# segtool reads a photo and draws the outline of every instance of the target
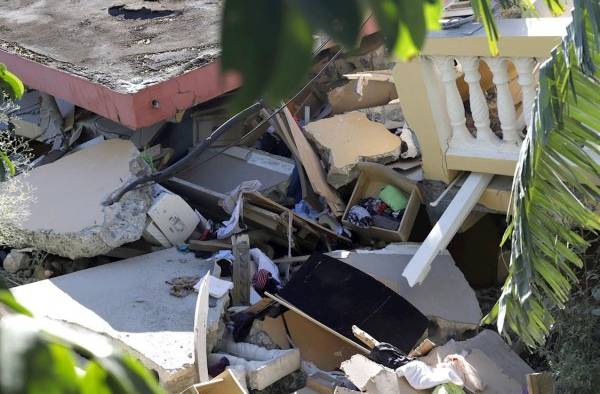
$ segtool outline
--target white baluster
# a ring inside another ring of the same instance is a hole
[[[453,133],[451,143],[458,145],[466,143],[471,143],[475,141],[466,126],[466,122],[464,106],[456,84],[456,80],[458,76],[454,63],[454,58],[447,56],[434,56],[433,60],[441,75],[441,78],[444,85],[446,100],[446,106]]]
[[[477,131],[476,137],[478,141],[493,142],[500,142],[498,138],[492,131],[490,125],[489,110],[486,98],[480,84],[481,77],[479,71],[479,57],[470,56],[468,57],[459,57],[458,59],[464,71],[464,78],[469,87],[469,97],[471,112]]]
[[[534,58],[528,58],[520,57],[512,59],[518,74],[518,82],[521,87],[522,93],[522,99],[524,122],[528,130],[530,130],[533,114],[533,108],[536,95],[536,83],[533,72],[535,63]]]
[[[488,57],[484,59],[493,73],[493,81],[496,86],[497,92],[497,101],[498,115],[500,120],[503,136],[503,141],[512,144],[517,144],[521,142],[518,132],[517,114],[511,92],[509,86],[509,77],[505,58],[493,57]]]

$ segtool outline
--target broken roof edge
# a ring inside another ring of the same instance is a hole
[[[241,78],[234,73],[221,74],[219,61],[215,61],[189,71],[165,81],[144,88],[134,93],[121,93],[98,83],[68,72],[35,62],[4,50],[0,49],[0,63],[4,64],[21,79],[26,86],[52,95],[133,129],[147,127],[172,118],[178,112],[220,96],[241,86]]]

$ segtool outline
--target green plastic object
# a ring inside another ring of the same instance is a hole
[[[400,211],[406,208],[408,201],[408,199],[404,192],[392,185],[386,185],[381,189],[379,194],[379,198],[395,211]]]

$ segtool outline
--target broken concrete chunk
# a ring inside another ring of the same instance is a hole
[[[200,384],[195,384],[179,394],[247,394],[247,389],[236,375],[235,370],[227,368],[223,373],[218,375],[211,380]]]
[[[404,378],[399,378],[393,370],[376,363],[361,355],[355,355],[349,360],[345,361],[341,364],[341,368],[353,384],[357,386],[362,391],[371,394],[402,393],[402,394],[425,393],[429,391],[416,390],[410,386]]]
[[[236,343],[232,341],[225,341],[221,349],[224,353],[216,353],[209,355],[209,365],[225,356],[233,366],[242,366],[246,372],[247,383],[250,388],[261,390],[272,384],[301,367],[300,351],[296,349],[276,350],[278,349],[268,350],[265,348],[248,343]]]
[[[335,187],[340,187],[354,180],[358,175],[356,167],[359,162],[375,162],[385,164],[397,160],[400,154],[401,139],[393,134],[380,124],[368,120],[366,115],[355,111],[342,115],[338,115],[307,124],[305,128],[307,135],[316,145],[320,152],[321,157],[329,164],[329,170],[327,176],[328,183]]]
[[[405,120],[403,114],[402,109],[398,100],[395,100],[387,104],[375,107],[360,109],[359,111],[365,114],[369,120],[383,124],[385,128],[390,129],[402,128],[405,124]]]
[[[196,382],[193,364],[194,338],[194,314],[196,297],[177,298],[169,295],[169,286],[164,282],[176,276],[204,275],[213,267],[210,262],[196,258],[190,253],[182,253],[173,248],[92,268],[55,278],[17,287],[11,289],[18,302],[25,306],[37,317],[46,317],[86,332],[97,332],[110,339],[113,344],[131,353],[148,368],[156,371],[162,386],[169,392],[179,392]],[[220,327],[219,320],[229,297],[224,297],[218,300],[216,308],[209,308],[207,327],[207,350],[216,341]]]
[[[339,114],[359,109],[385,105],[398,97],[394,83],[389,81],[370,80],[366,83],[359,79],[350,81],[346,84],[339,87],[335,88],[328,93],[328,100],[331,105],[334,114]]]
[[[27,253],[15,250],[12,250],[5,258],[3,262],[3,267],[7,272],[12,273],[29,268],[31,265],[31,256]]]
[[[462,354],[465,358],[476,370],[485,386],[483,394],[517,393],[521,393],[526,387],[526,375],[534,371],[515,353],[509,347],[495,331],[485,330],[475,337],[465,341],[458,342],[451,340],[443,346],[435,348],[426,356],[419,359],[430,365],[434,366],[443,361],[444,357],[450,354]]]
[[[25,218],[4,224],[0,232],[0,242],[12,247],[32,247],[44,251],[73,259],[100,255],[126,243],[136,241],[141,237],[145,224],[150,198],[148,190],[144,188],[129,192],[119,202],[107,207],[102,204],[106,197],[133,177],[148,170],[146,164],[140,159],[139,152],[131,142],[122,140],[110,140],[67,156],[53,163],[38,167],[26,174],[20,175],[15,179],[24,185],[23,189],[31,193],[31,198],[27,200],[23,209],[27,214]]]
[[[422,283],[414,287],[410,287],[406,279],[402,275],[402,271],[421,245],[417,243],[389,244],[385,249],[375,250],[335,251],[327,254],[374,277],[403,297],[429,318],[435,321],[442,328],[461,330],[477,328],[482,317],[482,313],[474,291],[469,285],[449,253],[444,251],[438,255],[432,264],[431,272]]]

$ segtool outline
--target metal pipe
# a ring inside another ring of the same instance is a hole
[[[128,192],[144,185],[154,182],[159,182],[170,178],[179,172],[187,168],[191,161],[205,151],[212,143],[218,139],[241,119],[257,112],[263,107],[262,101],[258,101],[230,118],[215,130],[199,144],[193,147],[191,151],[184,157],[175,163],[163,170],[152,174],[136,178],[125,185],[121,188],[113,192],[103,203],[106,207],[118,201]]]

